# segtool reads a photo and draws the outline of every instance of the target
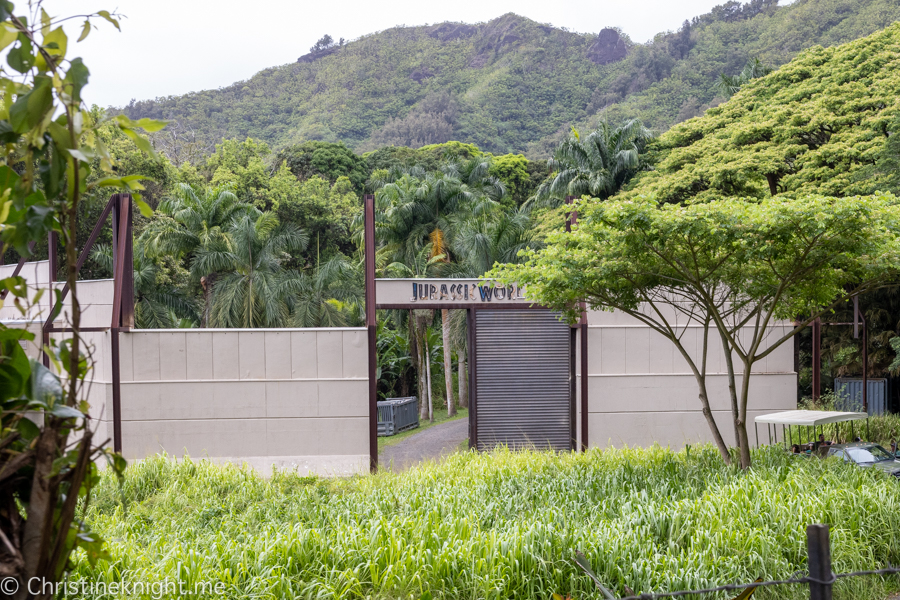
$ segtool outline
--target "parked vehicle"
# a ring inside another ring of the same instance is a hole
[[[838,457],[864,468],[874,467],[900,478],[900,461],[891,453],[879,445],[866,442],[858,442],[846,444],[839,444],[828,447],[827,456]]]

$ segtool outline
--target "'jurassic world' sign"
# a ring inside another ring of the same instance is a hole
[[[462,279],[376,279],[376,306],[381,307],[394,306],[438,304],[442,305],[453,304],[465,305],[478,304],[504,304],[513,303],[527,305],[531,303],[525,296],[525,290],[517,285],[506,286],[490,280]]]

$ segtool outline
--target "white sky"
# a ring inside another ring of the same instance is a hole
[[[249,77],[262,69],[295,61],[324,34],[351,39],[402,24],[410,25],[431,24],[445,21],[484,22],[511,11],[537,21],[579,32],[597,32],[605,26],[620,26],[635,42],[644,42],[660,31],[677,29],[684,20],[704,13],[726,0],[457,0],[449,3],[426,0],[393,0],[376,2],[359,0],[255,0],[250,2],[229,0],[45,0],[45,8],[56,17],[107,9],[124,15],[121,34],[104,22],[85,41],[69,48],[69,57],[82,56],[92,74],[85,96],[89,103],[121,106],[134,97],[138,100],[226,86]],[[66,28],[71,42],[78,38],[80,21]],[[17,8],[25,5],[24,0],[17,1]]]

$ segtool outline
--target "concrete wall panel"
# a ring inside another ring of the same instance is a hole
[[[343,377],[343,332],[339,331],[328,332],[324,331],[318,331],[316,335],[317,351],[317,377],[321,379],[338,379]]]
[[[186,343],[185,333],[175,332],[160,333],[159,340],[160,376],[160,380],[185,380],[187,376]]]
[[[213,334],[206,332],[195,332],[191,331],[190,335],[185,335],[185,345],[187,356],[190,356],[190,360],[186,362],[186,379],[195,380],[205,380],[212,379],[214,375],[213,364],[214,359],[213,346]],[[121,336],[122,341],[126,340],[131,336]]]
[[[329,381],[319,380],[318,385],[318,415],[324,417],[339,417],[364,416],[368,415],[368,380],[357,380]]]
[[[267,379],[291,379],[292,375],[291,354],[291,332],[286,332],[271,331],[265,333],[265,371]]]
[[[630,374],[637,373],[650,373],[650,329],[645,327],[640,328],[625,328],[625,372]]]
[[[267,381],[265,385],[266,403],[266,417],[271,418],[309,418],[319,416],[319,384],[315,381]]]
[[[240,379],[266,379],[265,332],[242,331],[238,333],[239,339],[239,351]]]
[[[309,472],[359,473],[368,468],[369,431],[368,418],[367,341],[365,329],[359,329],[138,331],[120,334],[121,346],[131,348],[134,366],[140,365],[132,381],[122,383],[122,426],[124,453],[132,460],[165,450],[172,456],[207,457],[216,461],[248,462],[265,470],[276,464]]]
[[[654,443],[680,450],[686,444],[695,444],[709,442],[712,438],[711,430],[702,414],[697,411],[674,411],[665,413],[590,413],[589,417],[590,437],[590,445],[602,447],[648,446]],[[734,431],[731,425],[731,416],[729,411],[714,411],[714,417],[720,432],[727,444],[734,445]],[[755,417],[767,411],[748,411],[748,419],[751,424],[747,429],[751,445],[756,446],[756,435],[752,423]],[[762,438],[764,431],[760,428],[760,443],[767,443]]]
[[[133,333],[132,338],[133,378],[136,381],[151,381],[160,379],[160,336],[156,333]]]
[[[239,332],[235,331],[223,331],[219,330],[212,333],[213,361],[213,379],[217,380],[240,379],[239,342]]]
[[[594,329],[589,329],[589,335],[600,334],[601,358],[601,373],[606,374],[614,374],[625,373],[626,367],[626,356],[627,350],[626,341],[627,341],[625,328],[612,327],[608,328]]]
[[[291,331],[291,353],[292,375],[293,379],[318,379],[317,333],[314,331]]]
[[[655,331],[648,329],[649,337],[649,366],[648,373],[672,373],[674,368],[674,362],[675,346],[671,341]]]
[[[368,333],[365,331],[344,331],[342,334],[342,376],[345,378],[357,378],[366,379],[368,371],[367,359],[368,353]]]

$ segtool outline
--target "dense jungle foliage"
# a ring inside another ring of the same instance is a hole
[[[195,152],[208,152],[220,139],[254,137],[277,148],[310,140],[343,142],[358,152],[391,145],[415,147],[458,139],[494,153],[524,153],[531,158],[548,158],[572,125],[592,127],[598,115],[615,122],[635,117],[659,132],[724,100],[716,85],[721,74],[736,75],[751,58],[773,67],[788,63],[798,52],[816,45],[830,47],[873,33],[900,18],[900,5],[891,0],[801,0],[780,8],[776,0],[752,0],[744,4],[731,0],[707,14],[686,20],[678,31],[661,33],[646,44],[633,43],[624,32],[574,33],[511,14],[481,24],[445,23],[427,26],[393,28],[305,55],[296,63],[265,69],[250,79],[224,88],[130,103],[121,109],[132,118],[147,117],[174,119],[183,131],[172,154],[183,158]]]

